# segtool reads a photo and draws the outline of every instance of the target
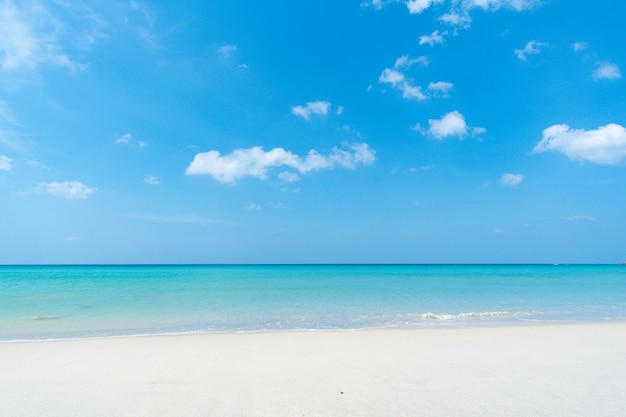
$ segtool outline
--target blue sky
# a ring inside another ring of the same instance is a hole
[[[514,0],[393,0],[289,2],[211,1],[36,1],[0,0],[0,263],[614,263],[626,260],[626,70],[624,17],[626,5],[616,1]]]

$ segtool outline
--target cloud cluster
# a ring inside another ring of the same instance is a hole
[[[429,119],[429,129],[424,129],[420,124],[416,124],[413,128],[421,133],[435,138],[441,140],[448,137],[456,137],[463,138],[468,135],[475,136],[486,132],[486,129],[479,127],[472,127],[468,126],[463,115],[455,110],[446,114],[440,119]]]
[[[402,92],[402,96],[407,99],[414,99],[420,101],[426,100],[428,96],[423,90],[421,86],[415,85],[413,79],[405,76],[402,70],[408,70],[415,64],[419,63],[427,66],[429,62],[427,57],[422,56],[415,58],[410,58],[406,55],[398,58],[395,62],[393,68],[385,68],[377,80],[381,83],[389,84]],[[435,83],[430,83],[428,89],[435,96],[447,97],[449,90],[453,88],[453,83],[440,81]]]
[[[35,191],[41,193],[64,197],[68,199],[88,199],[96,190],[96,188],[89,187],[82,183],[77,181],[67,181],[65,182],[58,182],[40,183]]]
[[[308,121],[310,120],[312,115],[318,115],[323,116],[327,115],[332,105],[329,101],[313,101],[308,103],[304,106],[300,106],[300,105],[292,107],[291,112],[292,114],[303,118]],[[343,108],[341,108],[340,112],[343,112]]]
[[[549,126],[543,132],[542,140],[534,148],[532,153],[541,153],[549,151],[557,151],[562,153],[572,160],[585,161],[605,165],[616,165],[626,159],[626,130],[623,126],[616,124],[609,124],[594,130],[572,129],[566,124]]]
[[[227,155],[222,155],[217,151],[213,150],[197,154],[185,171],[185,175],[212,175],[218,182],[233,184],[239,179],[250,176],[266,180],[268,169],[284,166],[292,168],[302,174],[322,169],[331,169],[337,167],[352,169],[359,165],[371,165],[375,159],[375,153],[366,143],[358,143],[347,146],[343,150],[335,147],[329,155],[323,155],[314,150],[309,151],[306,157],[302,158],[297,155],[282,148],[275,148],[266,152],[260,146],[244,149],[238,149]],[[298,181],[297,174],[291,173],[280,173],[279,178],[291,182]]]
[[[497,10],[501,8],[507,8],[515,10],[520,11],[531,8],[538,4],[541,0],[468,0],[464,2],[468,9],[476,7],[480,7],[484,10],[489,10],[493,11]]]
[[[508,9],[520,12],[524,10],[530,9],[540,4],[543,0],[455,0],[448,2],[449,6],[445,8],[445,12],[437,17],[441,22],[456,27],[467,28],[471,23],[471,11],[478,8],[483,10],[492,12],[502,9]],[[410,14],[420,14],[432,6],[445,3],[444,0],[400,0],[400,2],[405,4]],[[378,10],[391,3],[396,3],[399,1],[389,0],[368,0],[360,4],[364,7],[371,6]]]

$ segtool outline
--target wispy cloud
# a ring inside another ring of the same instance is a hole
[[[443,36],[447,35],[447,31],[440,33],[439,30],[435,30],[429,35],[424,35],[419,37],[419,45],[423,45],[426,44],[432,46],[436,45],[437,44],[443,44],[444,40]]]
[[[529,41],[523,49],[519,49],[513,50],[518,59],[523,61],[527,61],[528,56],[535,55],[540,53],[542,48],[543,48],[549,45],[543,42],[535,41]]]
[[[449,96],[449,91],[453,89],[454,85],[449,82],[440,81],[438,82],[433,82],[429,83],[428,90],[433,93],[433,95],[437,96],[444,97],[444,98]]]
[[[87,67],[83,64],[75,61],[68,56],[59,42],[58,35],[61,30],[62,25],[46,8],[43,4],[36,2],[20,2],[18,7],[10,0],[5,0],[0,3],[0,68],[5,71],[18,72],[24,70],[34,70],[41,66],[46,65],[65,68],[74,71],[82,70]]]
[[[599,62],[593,74],[593,78],[596,80],[607,79],[618,79],[622,77],[620,70],[618,66],[612,63],[608,62]]]
[[[16,123],[16,119],[14,115],[6,101],[0,100],[0,127],[2,124],[6,124],[15,125]]]
[[[486,132],[486,129],[479,127],[471,127],[467,125],[464,116],[456,110],[446,114],[440,119],[429,119],[429,129],[424,129],[421,125],[417,124],[412,129],[418,131],[424,135],[428,135],[440,140],[449,137],[456,137],[463,138],[468,135],[475,136]]]
[[[587,215],[573,215],[575,216],[570,216],[566,219],[572,221],[592,221],[594,222],[598,220],[594,217]]]
[[[471,15],[472,9],[481,9],[485,11],[492,12],[502,9],[514,10],[519,12],[533,8],[542,3],[543,0],[453,0],[449,2],[442,0],[369,0],[361,3],[361,7],[374,7],[377,11],[390,4],[404,3],[407,9],[410,14],[420,14],[435,5],[442,5],[435,8],[435,13],[440,21],[456,28],[465,28],[469,27],[472,21]]]
[[[391,84],[393,87],[402,91],[403,97],[409,99],[414,99],[422,101],[428,98],[423,92],[421,87],[414,85],[413,79],[407,78],[401,70],[409,70],[414,64],[419,63],[423,65],[428,65],[428,59],[424,57],[411,58],[406,55],[398,58],[395,62],[393,68],[386,68],[379,77],[379,82],[384,83]]]
[[[122,214],[121,217],[129,218],[138,220],[171,223],[211,224],[225,224],[229,222],[219,218],[213,218],[201,217],[189,214],[187,215],[164,215],[142,214]]]
[[[278,178],[283,181],[291,183],[294,182],[300,181],[300,176],[292,172],[286,171],[285,171],[278,174]]]
[[[434,4],[441,3],[444,1],[442,0],[409,0],[405,3],[410,14],[419,14]]]
[[[303,118],[308,121],[310,120],[312,115],[327,116],[328,112],[331,107],[331,103],[327,101],[314,101],[310,102],[307,102],[305,106],[300,105],[292,107],[291,112],[292,114]]]
[[[342,149],[335,147],[329,155],[323,155],[314,150],[309,151],[306,157],[302,158],[282,148],[275,148],[266,152],[261,146],[245,149],[237,149],[228,155],[221,156],[220,152],[214,150],[197,154],[185,171],[186,175],[212,175],[218,182],[233,184],[239,179],[250,176],[266,180],[268,170],[275,167],[287,166],[303,174],[322,169],[331,169],[337,167],[353,169],[360,165],[371,165],[375,159],[375,153],[367,144],[358,143],[346,146]]]
[[[618,124],[609,124],[594,130],[572,129],[565,124],[551,126],[545,129],[541,141],[533,148],[533,153],[541,153],[549,151],[555,151],[563,153],[572,160],[585,161],[605,165],[617,165],[626,159],[626,129]]]
[[[4,170],[8,171],[12,169],[12,161],[14,160],[4,155],[0,155],[0,170]]]
[[[428,58],[423,56],[412,58],[406,55],[398,58],[395,62],[393,68],[386,68],[380,75],[378,81],[384,84],[389,84],[394,88],[401,91],[403,98],[421,101],[425,100],[430,96],[423,90],[421,86],[416,85],[413,79],[406,76],[403,71],[408,70],[414,65],[418,63],[425,66],[429,64]],[[453,87],[452,83],[441,81],[430,83],[427,89],[431,96],[440,97],[447,97],[449,92]]]
[[[582,51],[588,48],[588,44],[585,42],[574,42],[572,45],[572,49],[575,51]]]
[[[362,8],[363,7],[373,7],[378,10],[382,9],[387,3],[391,2],[391,0],[366,0],[360,4]]]
[[[160,177],[156,176],[149,175],[144,178],[144,182],[150,185],[160,185]]]
[[[402,91],[402,97],[409,99],[415,99],[419,101],[427,100],[427,96],[423,92],[421,87],[413,84],[413,80],[409,78],[406,78],[404,74],[394,69],[386,68],[379,77],[379,82],[391,84],[393,87]]]
[[[520,174],[505,173],[499,180],[500,184],[506,186],[511,187],[515,187],[522,183],[524,180],[524,175]]]
[[[425,56],[421,56],[414,58],[410,58],[407,54],[396,59],[395,63],[393,68],[397,70],[400,69],[408,70],[415,64],[421,64],[425,66],[429,64],[429,59]]]
[[[222,57],[226,58],[230,58],[238,48],[237,45],[225,45],[217,49],[218,54]]]
[[[144,148],[146,145],[146,143],[133,137],[130,133],[125,133],[117,139],[115,141],[116,144],[127,145],[136,147],[140,148]]]
[[[244,208],[247,210],[259,211],[262,210],[262,206],[256,203],[251,202]]]
[[[468,0],[463,3],[465,3],[465,7],[470,8],[479,7],[484,10],[488,10],[493,11],[503,8],[514,9],[512,10],[520,11],[532,8],[539,4],[543,0]]]
[[[98,189],[87,186],[81,182],[77,181],[67,181],[65,182],[58,182],[40,183],[35,190],[35,192],[40,193],[67,198],[68,199],[87,199]]]
[[[10,149],[16,152],[23,153],[32,145],[27,137],[20,131],[17,118],[6,101],[0,100],[0,145]],[[0,73],[0,85],[2,82]]]

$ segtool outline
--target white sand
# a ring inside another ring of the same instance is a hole
[[[6,417],[177,416],[243,416],[344,417],[367,416],[457,416],[461,417],[546,416],[626,416],[626,324],[600,324],[449,329],[172,336],[0,344],[0,416]]]

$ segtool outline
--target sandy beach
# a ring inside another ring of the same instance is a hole
[[[588,324],[326,332],[301,332],[138,337],[60,341],[0,343],[0,415],[9,417],[126,416],[325,416],[551,416],[625,416],[626,410],[626,323]]]

